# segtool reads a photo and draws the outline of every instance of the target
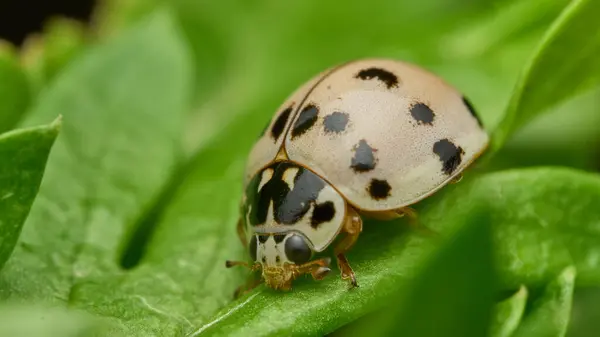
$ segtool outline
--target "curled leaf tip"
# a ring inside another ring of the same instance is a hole
[[[515,295],[515,296],[520,297],[527,297],[528,295],[528,291],[527,287],[523,284],[522,283],[518,290]]]
[[[53,121],[50,125],[53,128],[59,130],[62,126],[63,115],[61,114],[59,114]]]
[[[566,280],[570,281],[568,282],[573,282],[577,273],[577,270],[575,266],[573,265],[567,266],[569,267],[564,268],[560,274],[560,278]]]

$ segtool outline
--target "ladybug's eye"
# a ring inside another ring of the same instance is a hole
[[[306,243],[303,237],[299,235],[293,234],[286,240],[285,245],[285,252],[287,259],[297,264],[303,264],[309,261],[311,257],[312,253],[311,249]]]
[[[253,235],[250,241],[249,246],[249,252],[250,256],[253,261],[256,261],[257,255],[257,251],[258,239],[256,235]]]

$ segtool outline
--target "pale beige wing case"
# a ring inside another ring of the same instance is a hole
[[[397,209],[419,201],[436,191],[457,175],[476,158],[487,146],[488,136],[468,103],[458,91],[438,77],[420,68],[398,61],[372,59],[348,63],[324,77],[312,90],[291,122],[284,144],[289,159],[309,168],[331,183],[349,202],[359,209],[375,211]]]

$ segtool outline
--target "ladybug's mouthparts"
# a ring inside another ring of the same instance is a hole
[[[274,289],[289,290],[291,289],[291,284],[295,277],[295,268],[288,266],[284,266],[282,267],[278,266],[274,267],[271,266],[263,268],[263,277],[267,286]]]

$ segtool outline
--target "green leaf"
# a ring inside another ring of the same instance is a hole
[[[467,219],[467,223],[448,234],[448,238],[431,256],[427,256],[420,265],[421,270],[405,289],[389,301],[390,305],[376,315],[381,318],[368,327],[368,333],[378,336],[390,336],[401,331],[403,336],[418,337],[448,336],[477,337],[488,335],[496,289],[492,252],[491,230],[485,213],[479,213],[476,208]]]
[[[107,319],[111,336],[165,336],[219,334],[257,335],[282,334],[322,335],[384,306],[396,290],[404,289],[421,269],[423,254],[431,251],[433,240],[406,233],[406,220],[383,223],[370,221],[349,258],[362,287],[349,292],[335,270],[325,281],[300,280],[291,294],[281,294],[262,287],[233,303],[232,291],[248,277],[244,271],[224,269],[224,260],[247,257],[235,233],[242,174],[248,149],[281,99],[310,75],[343,59],[364,56],[388,56],[432,64],[439,62],[438,32],[461,23],[464,16],[448,14],[449,6],[406,5],[377,0],[382,9],[377,21],[366,15],[375,4],[355,1],[343,7],[303,1],[287,7],[276,1],[222,6],[186,1],[174,6],[179,22],[173,23],[164,15],[145,16],[120,37],[107,39],[102,45],[86,51],[57,74],[56,80],[43,94],[26,124],[35,124],[58,111],[65,115],[64,131],[56,145],[38,199],[25,226],[21,244],[0,277],[0,298],[37,301],[44,300],[92,312]],[[501,247],[496,257],[506,287],[546,283],[556,270],[574,262],[582,271],[580,280],[596,284],[600,278],[593,257],[599,245],[593,231],[599,215],[583,211],[598,203],[598,177],[574,171],[549,169],[505,172],[482,176],[473,189],[464,186],[470,178],[457,186],[454,205],[444,192],[435,196],[420,214],[424,223],[444,234],[450,226],[470,214],[469,204],[483,199],[485,212],[490,213],[495,245]],[[468,59],[458,71],[451,72],[450,80],[494,78]],[[197,73],[196,88],[211,88],[194,99],[202,104],[190,120],[184,120],[192,87],[190,78]],[[180,141],[185,123],[188,146],[199,150],[191,165],[182,165]],[[423,35],[397,34],[415,26],[413,17],[426,17],[437,24],[425,25]],[[123,270],[119,264],[125,252],[145,253],[134,269]],[[193,70],[178,29],[181,23],[195,59],[204,61]],[[136,243],[136,233],[145,232],[147,237]],[[506,84],[504,79],[493,84],[491,91]],[[197,18],[191,8],[202,10]],[[582,200],[570,209],[572,200]],[[461,72],[470,68],[469,77]]]
[[[495,308],[494,320],[491,325],[490,332],[490,337],[511,337],[518,327],[524,314],[528,296],[527,287],[521,286],[517,292],[516,292],[510,297],[497,304]]]
[[[598,328],[598,323],[600,320],[600,287],[593,287],[583,288],[579,287],[574,290],[574,295],[571,316],[566,336],[573,337],[594,337]]]
[[[597,23],[597,14],[600,10],[600,2],[593,0],[574,0],[565,9],[561,15],[547,32],[536,52],[525,69],[515,88],[504,118],[494,133],[492,145],[494,150],[498,150],[511,134],[520,127],[548,109],[582,91],[600,85],[600,64],[597,60],[600,53],[600,27]]]
[[[73,285],[83,278],[111,271],[120,272],[119,255],[127,245],[130,235],[138,220],[150,207],[179,164],[181,156],[180,138],[189,101],[191,68],[187,51],[168,13],[160,12],[147,19],[122,36],[89,50],[61,73],[53,84],[44,91],[24,124],[35,125],[59,113],[63,114],[64,118],[61,134],[54,147],[38,197],[23,230],[20,243],[0,276],[0,297],[36,301],[44,300],[63,305],[69,303]]]
[[[19,64],[14,51],[11,46],[0,40],[0,133],[12,129],[19,121],[25,112],[30,102],[31,97],[30,86],[25,72]]]
[[[28,214],[37,194],[42,179],[48,156],[60,129],[60,119],[49,125],[17,130],[0,135],[0,271],[12,252]]]
[[[492,220],[494,235],[496,263],[500,271],[501,282],[506,289],[515,289],[523,285],[530,287],[542,286],[569,265],[575,265],[578,272],[578,285],[600,285],[600,260],[595,258],[600,252],[600,213],[591,211],[600,205],[600,175],[567,168],[527,168],[509,170],[483,175],[475,179],[451,186],[426,201],[422,213],[422,221],[433,229],[442,228],[449,214],[462,213],[465,205],[477,199],[485,203]],[[468,186],[458,186],[468,182]]]
[[[528,284],[538,284],[552,277],[553,272],[574,260],[585,269],[587,282],[598,282],[598,267],[592,258],[600,246],[596,236],[581,233],[586,228],[591,231],[600,221],[600,214],[582,211],[600,203],[600,177],[568,169],[528,169],[489,174],[472,181],[472,187],[455,188],[457,195],[446,195],[431,202],[420,215],[426,225],[444,232],[452,219],[461,219],[468,214],[469,204],[481,200],[491,218],[495,244],[499,251],[495,256],[508,288],[511,282],[524,281]],[[300,281],[292,293],[281,294],[262,287],[224,308],[211,318],[206,318],[206,311],[198,309],[186,317],[203,317],[192,322],[197,335],[249,335],[314,334],[326,334],[380,307],[396,289],[403,287],[414,275],[422,254],[427,251],[431,240],[405,234],[402,220],[388,223],[368,222],[349,258],[361,286],[357,291],[348,291],[336,272],[321,282]],[[216,158],[196,179],[185,184],[189,194],[173,203],[182,205],[164,218],[150,246],[148,264],[162,263],[168,275],[177,275],[175,283],[187,290],[189,286],[175,266],[165,267],[166,261],[201,261],[184,273],[192,279],[206,279],[205,290],[191,290],[196,300],[203,303],[216,297],[223,302],[245,278],[240,276],[237,283],[231,281],[226,271],[219,266],[225,258],[234,259],[234,251],[241,252],[234,230],[237,197],[232,199],[232,192],[238,188],[238,177],[242,171],[241,165],[226,166],[227,160],[213,155],[227,149],[234,155],[245,151],[215,143],[214,151],[203,153],[202,158]],[[158,296],[156,286],[146,291],[155,303],[164,303],[160,311],[185,315],[183,305],[175,302],[177,292],[173,290]],[[243,120],[237,128],[229,129],[224,135],[236,135],[253,121]],[[140,280],[129,280],[130,285],[121,291],[123,300]],[[219,219],[218,215],[226,209],[233,213],[226,219]],[[189,229],[195,218],[197,223],[204,223],[203,229]],[[194,206],[200,199],[207,208],[203,211]],[[90,287],[89,293],[99,292],[100,287]],[[566,249],[563,240],[569,244],[573,258]],[[205,220],[206,210],[215,215]],[[582,201],[576,205],[571,205],[574,198]],[[150,278],[150,266],[144,275]],[[244,259],[243,251],[237,259]]]
[[[524,319],[521,325],[514,335],[516,337],[564,337],[568,327],[570,316],[575,281],[576,269],[573,267],[567,267],[560,275],[550,282],[539,299],[533,303],[532,307],[528,315]]]
[[[86,307],[104,316],[117,316],[127,322],[124,326],[125,335],[131,336],[188,334],[202,329],[208,325],[215,313],[233,300],[233,291],[246,279],[247,271],[224,269],[225,259],[244,259],[245,253],[233,229],[237,220],[245,153],[256,136],[243,132],[247,127],[262,127],[264,122],[251,116],[239,120],[222,134],[224,141],[214,142],[198,155],[197,159],[164,212],[148,245],[145,257],[137,267],[126,275],[106,275],[88,279],[77,286],[72,294],[72,302],[79,307]],[[241,313],[248,320],[261,310],[276,319],[259,320],[268,326],[251,325],[238,333],[257,331],[264,334],[277,329],[291,329],[291,319],[308,334],[318,331],[332,330],[341,323],[328,318],[345,314],[349,316],[343,320],[349,321],[367,312],[368,308],[359,304],[368,302],[371,298],[362,298],[359,292],[346,292],[346,284],[334,275],[328,282],[316,283],[311,281],[298,283],[296,293],[286,294],[263,290],[249,302]],[[357,245],[362,246],[374,238],[380,247],[371,247],[369,253],[363,257],[359,254],[351,253],[353,266],[362,266],[361,288],[373,289],[375,284],[380,285],[377,297],[388,295],[403,278],[403,273],[409,273],[415,259],[424,247],[422,238],[399,235],[403,230],[396,223],[366,232]],[[384,259],[385,263],[369,267],[372,255]],[[284,317],[280,317],[283,307],[296,309]],[[398,275],[394,278],[378,277],[379,271],[384,271],[384,275]],[[395,256],[403,247],[405,252],[401,257]],[[232,146],[232,142],[239,142],[239,147]],[[231,156],[219,155],[226,152]]]
[[[0,306],[0,336],[21,337],[79,337],[96,336],[107,331],[99,320],[86,313],[39,305],[32,305],[4,304]]]
[[[597,110],[600,105],[600,87],[596,90],[589,91],[572,99],[534,120],[515,133],[499,152],[494,155],[493,170],[527,166],[564,166],[592,171],[598,169],[598,147],[589,144],[600,144],[600,136],[597,125],[600,125],[600,115]]]

